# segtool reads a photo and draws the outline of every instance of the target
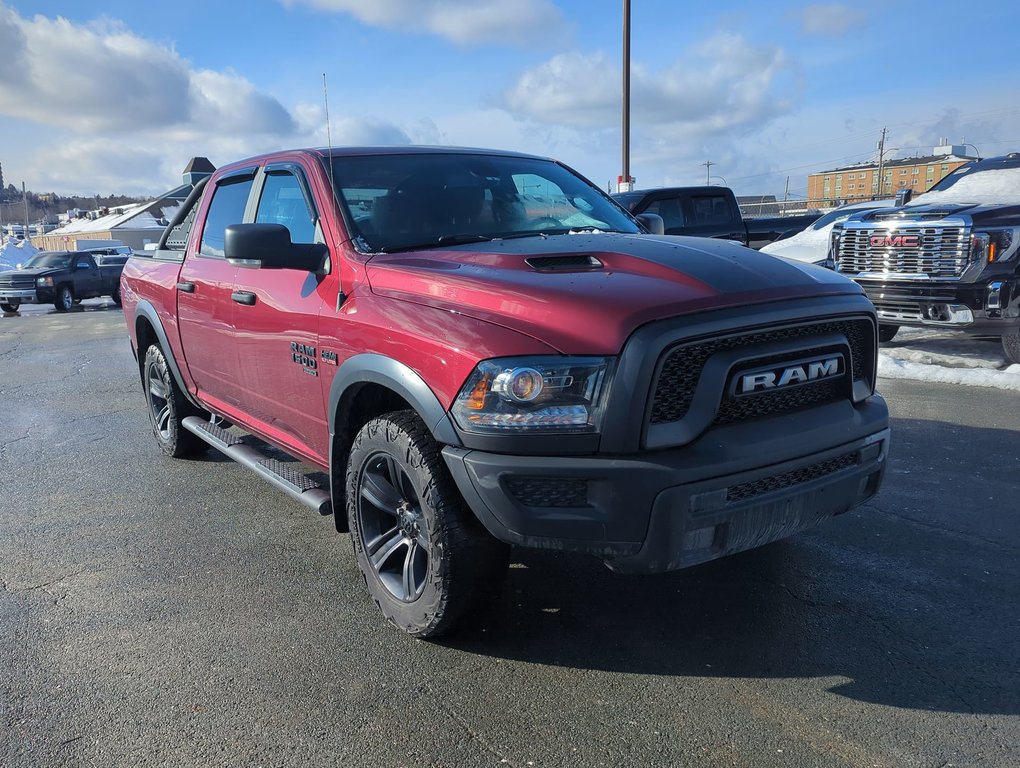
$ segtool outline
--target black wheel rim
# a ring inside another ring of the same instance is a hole
[[[429,567],[429,539],[420,499],[407,472],[390,454],[382,452],[373,455],[364,463],[359,483],[357,506],[361,536],[369,566],[380,582],[394,598],[407,603],[417,600],[425,589]]]
[[[170,401],[170,384],[168,374],[154,362],[149,364],[147,377],[148,385],[148,398],[150,413],[154,427],[159,437],[164,441],[168,441],[172,435],[170,426],[172,413],[172,407]]]

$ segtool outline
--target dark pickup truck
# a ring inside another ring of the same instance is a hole
[[[1012,364],[1020,362],[1020,152],[964,164],[924,194],[897,208],[857,213],[835,227],[831,236],[830,262],[837,271],[857,281],[876,305],[880,322],[880,339],[889,341],[902,325],[962,331],[971,335],[1000,337],[1005,355]]]
[[[122,280],[125,315],[156,442],[164,453],[179,458],[213,446],[351,534],[354,555],[372,598],[390,622],[416,637],[438,636],[468,612],[494,598],[508,565],[509,545],[590,552],[618,572],[649,573],[681,568],[775,541],[860,504],[878,492],[888,446],[888,408],[876,392],[877,324],[873,307],[856,284],[824,268],[785,262],[730,242],[650,234],[595,186],[556,161],[514,153],[446,148],[395,147],[289,151],[244,160],[219,169],[186,200],[155,251],[131,257]]]
[[[714,186],[697,187],[675,187],[633,191],[616,194],[612,197],[634,215],[649,213],[658,215],[663,221],[665,233],[669,235],[683,235],[734,240],[750,247],[757,249],[782,237],[803,230],[821,216],[821,212],[796,216],[744,219],[732,190],[726,187]]]
[[[114,303],[120,307],[120,279],[124,263],[98,265],[90,253],[81,251],[73,252],[39,252],[15,270],[0,272],[0,309],[6,312],[16,312],[21,304],[53,304],[58,311],[65,312],[83,299],[110,296]]]

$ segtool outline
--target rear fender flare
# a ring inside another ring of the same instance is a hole
[[[157,311],[149,301],[144,299],[138,302],[135,311],[135,317],[136,339],[138,323],[142,317],[151,325],[166,359],[169,368],[180,390],[186,399],[198,408],[203,408],[187,388],[165,331]],[[144,359],[145,350],[139,349],[138,354],[140,360]]]

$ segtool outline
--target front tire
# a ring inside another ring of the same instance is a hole
[[[371,596],[388,621],[412,636],[432,639],[448,632],[473,608],[494,597],[503,581],[509,560],[509,547],[486,533],[459,495],[440,454],[440,446],[414,411],[399,411],[371,420],[360,430],[352,445],[346,476],[347,515],[356,557]]]
[[[1020,332],[1010,334],[1006,334],[1001,337],[1001,341],[1006,358],[1010,363],[1020,364]]]
[[[143,366],[143,382],[151,425],[159,448],[165,454],[174,458],[181,458],[197,454],[206,449],[205,442],[182,426],[183,418],[200,413],[183,395],[175,380],[162,351],[157,345],[151,345],[145,354]]]
[[[74,296],[69,286],[63,285],[58,288],[54,305],[58,312],[65,312],[70,310],[74,304]]]
[[[8,302],[0,303],[0,310],[7,313],[16,313],[20,306],[20,301],[10,301]]]
[[[889,342],[894,338],[900,329],[900,325],[879,324],[878,337],[880,342]]]

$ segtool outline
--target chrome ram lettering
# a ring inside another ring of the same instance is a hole
[[[842,375],[842,355],[809,361],[792,365],[744,374],[739,377],[736,394],[749,394],[835,377]]]

